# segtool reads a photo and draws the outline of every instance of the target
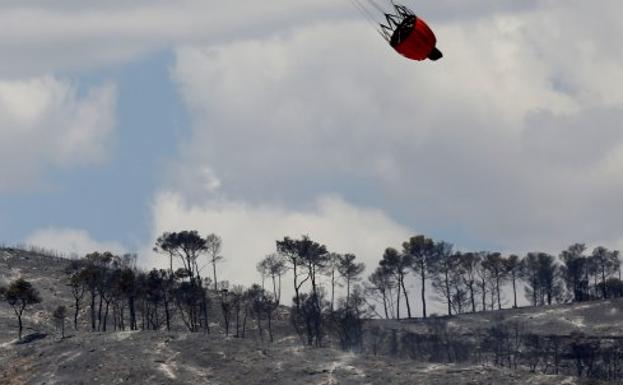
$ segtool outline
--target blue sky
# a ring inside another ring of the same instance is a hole
[[[416,11],[434,27],[445,58],[438,62],[413,63],[395,54],[348,3],[331,0],[212,2],[192,0],[109,1],[35,0],[26,4],[12,1],[0,2],[0,54],[0,243],[30,243],[74,254],[106,249],[138,252],[145,267],[164,263],[150,251],[154,239],[163,232],[190,228],[224,237],[223,275],[248,283],[256,279],[255,262],[273,250],[276,238],[309,234],[337,252],[353,252],[372,268],[388,245],[397,247],[410,236],[421,233],[456,244],[457,248],[522,253],[539,249],[555,253],[574,242],[618,248],[622,247],[623,139],[619,125],[623,112],[623,50],[617,40],[623,33],[619,18],[623,4],[614,0],[582,1],[447,0],[418,2]]]
[[[100,73],[70,74],[63,75],[84,90],[112,80],[117,84],[116,136],[109,160],[102,164],[92,167],[78,167],[74,169],[48,169],[42,177],[45,187],[37,191],[7,194],[0,204],[0,209],[6,222],[3,227],[4,239],[10,242],[23,242],[33,231],[33,227],[85,229],[96,239],[113,239],[127,246],[129,250],[136,250],[150,238],[149,226],[150,216],[149,198],[159,185],[162,176],[166,171],[166,165],[175,155],[178,143],[188,127],[187,117],[169,77],[169,71],[173,58],[170,52],[160,52]]]

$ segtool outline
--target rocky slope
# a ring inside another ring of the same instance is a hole
[[[70,261],[40,254],[11,249],[0,250],[0,285],[20,276],[32,282],[41,293],[44,302],[27,312],[25,334],[29,336],[26,343],[16,344],[14,315],[6,304],[0,304],[0,384],[14,385],[29,384],[90,384],[173,384],[250,385],[259,384],[286,385],[306,384],[313,385],[388,385],[393,384],[416,385],[425,384],[472,385],[481,384],[512,385],[597,384],[570,377],[538,375],[521,371],[513,372],[487,366],[420,363],[388,353],[381,355],[346,353],[334,348],[311,349],[303,347],[297,337],[291,335],[287,324],[278,324],[276,343],[263,342],[252,329],[247,339],[225,338],[215,323],[212,334],[177,332],[120,332],[96,333],[68,331],[69,338],[59,340],[50,321],[51,311],[60,304],[72,305],[68,288],[64,284],[64,269]],[[619,302],[597,302],[588,304],[537,309],[525,309],[458,317],[446,321],[447,326],[456,331],[472,333],[504,317],[507,321],[516,320],[529,327],[558,331],[579,328],[591,333],[612,334],[620,327]],[[420,321],[372,321],[366,327],[382,325],[384,329],[429,330],[431,324]]]
[[[527,373],[511,373],[492,367],[427,364],[406,360],[382,358],[341,352],[334,349],[307,349],[289,337],[271,344],[262,344],[256,341],[229,339],[213,335],[192,335],[184,333],[122,332],[113,334],[83,334],[59,341],[49,337],[25,345],[0,346],[0,383],[10,385],[32,384],[36,385],[157,384],[254,385],[392,385],[474,385],[478,384],[503,385],[531,384],[535,385],[584,384],[569,377],[531,375]]]

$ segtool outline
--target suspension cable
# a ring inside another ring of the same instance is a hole
[[[388,41],[389,37],[388,37],[386,32],[381,29],[377,20],[375,20],[374,15],[360,2],[363,0],[350,0],[351,2],[359,11],[366,19],[369,22],[373,25],[375,29],[384,39]]]
[[[372,23],[377,24],[377,23],[372,14],[361,2],[361,0],[350,0],[350,1],[360,12],[368,21]]]
[[[368,3],[380,12],[384,14],[388,13],[387,12],[387,10],[385,9],[374,0],[367,0]],[[393,2],[392,3],[393,5]]]

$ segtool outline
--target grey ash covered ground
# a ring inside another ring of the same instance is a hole
[[[15,318],[7,304],[0,305],[0,385],[37,384],[88,384],[127,384],[292,385],[389,385],[393,384],[410,385],[514,385],[597,384],[597,382],[561,376],[549,376],[482,366],[421,363],[397,357],[347,353],[335,348],[306,349],[284,324],[279,327],[275,343],[261,342],[253,330],[247,339],[225,338],[215,323],[212,334],[177,332],[130,331],[102,333],[75,332],[68,327],[69,338],[60,341],[54,331],[50,317],[51,311],[60,304],[71,306],[69,290],[63,285],[63,271],[68,261],[16,250],[1,250],[0,255],[0,284],[21,276],[32,282],[41,293],[43,302],[26,312],[26,335],[42,337],[23,344],[16,344]],[[546,331],[553,330],[567,333],[577,329],[592,333],[611,335],[621,330],[619,312],[623,310],[618,302],[596,302],[574,306],[560,306],[541,309],[523,309],[497,313],[457,317],[448,322],[450,328],[468,333],[484,327],[501,314],[508,320],[517,319]],[[421,322],[376,321],[388,328],[424,329],[427,325]]]
[[[417,385],[488,384],[492,385],[539,384],[580,384],[570,377],[521,375],[490,367],[445,365],[416,363],[408,360],[392,360],[352,354],[328,348],[316,349],[303,348],[297,341],[287,338],[271,345],[249,340],[226,339],[222,336],[192,335],[185,333],[123,332],[114,334],[82,334],[60,342],[50,337],[30,344],[1,348],[0,363],[3,369],[0,375],[0,384],[195,384],[247,385],[262,384],[287,385],[294,384],[317,385],[358,385],[362,384],[379,385],[399,384]]]
[[[501,322],[510,325],[519,325],[523,329],[535,334],[568,336],[578,332],[588,336],[603,337],[618,337],[623,335],[623,299],[613,299],[611,300],[586,302],[578,304],[566,304],[532,308],[506,309],[500,311],[482,312],[471,314],[463,314],[450,319],[443,317],[447,324],[448,328],[459,335],[463,334],[467,335],[481,332],[497,322]],[[382,324],[385,328],[397,328],[417,332],[431,331],[431,323],[420,320],[402,321],[391,321],[384,320],[371,322]]]

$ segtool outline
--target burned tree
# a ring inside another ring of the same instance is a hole
[[[40,303],[41,299],[37,290],[33,287],[31,283],[21,278],[11,282],[7,288],[0,290],[0,294],[8,303],[13,309],[18,321],[18,338],[21,342],[22,338],[23,327],[22,316],[29,305]]]
[[[136,300],[138,292],[137,283],[137,278],[135,272],[131,269],[127,267],[121,270],[118,285],[119,285],[118,289],[127,302],[130,319],[130,330],[138,330],[136,311]],[[122,329],[123,327],[123,316],[122,319]]]
[[[236,332],[234,337],[239,338],[241,337],[241,313],[244,312],[243,316],[244,316],[243,320],[246,320],[247,307],[246,304],[246,292],[243,286],[239,285],[235,285],[228,292],[231,310],[235,318]]]
[[[501,286],[507,278],[507,267],[505,260],[499,252],[495,252],[493,253],[488,253],[482,263],[483,268],[488,272],[488,276],[491,278],[492,284],[492,299],[495,297],[496,301],[492,301],[492,308],[495,302],[497,302],[498,311],[502,309]]]
[[[452,286],[452,282],[454,278],[454,273],[459,261],[459,256],[452,251],[453,247],[451,244],[444,242],[436,243],[436,255],[435,262],[431,269],[434,273],[433,277],[432,286],[440,295],[445,301],[447,305],[447,312],[450,317],[452,314],[452,301],[453,297],[451,292]]]
[[[476,297],[478,288],[477,287],[477,275],[478,267],[481,261],[479,254],[470,252],[466,253],[462,253],[459,258],[457,267],[463,284],[467,289],[472,310],[472,312],[476,313]]]
[[[263,260],[258,263],[257,268],[263,277],[270,277],[272,282],[273,296],[280,303],[281,293],[281,278],[286,270],[286,262],[283,256],[278,254],[268,254]]]
[[[169,269],[172,274],[174,271],[173,264],[173,260],[175,256],[174,252],[174,248],[172,243],[175,239],[170,232],[164,232],[161,236],[157,238],[153,251],[159,253],[167,255],[169,259]]]
[[[366,304],[363,292],[360,286],[356,285],[352,294],[348,300],[344,299],[340,300],[339,307],[330,315],[331,324],[331,328],[338,338],[342,349],[345,350],[352,350],[363,351],[363,321],[366,316]]]
[[[78,318],[82,302],[86,293],[86,279],[84,275],[83,265],[83,261],[73,261],[66,270],[66,272],[69,276],[67,280],[67,284],[70,288],[74,301],[74,314],[73,318],[74,330],[78,331]]]
[[[522,264],[522,277],[526,284],[526,297],[531,300],[533,306],[544,305],[551,305],[554,300],[561,295],[561,288],[559,282],[558,268],[554,257],[548,254],[540,252],[530,253],[524,258]]]
[[[430,278],[431,272],[431,267],[433,263],[435,252],[435,245],[433,240],[422,235],[418,235],[410,238],[409,241],[403,243],[403,254],[411,256],[408,261],[411,262],[411,267],[420,280],[421,284],[421,297],[423,318],[427,319],[427,311],[426,296],[425,292],[427,279]]]
[[[219,296],[221,308],[225,330],[225,335],[229,336],[230,323],[233,310],[234,310],[234,306],[236,298],[234,294],[229,292],[229,290],[224,289],[219,292]]]
[[[52,315],[52,317],[56,326],[57,330],[59,330],[61,336],[61,340],[65,338],[65,326],[66,314],[66,310],[65,306],[59,305],[55,310]]]
[[[277,251],[285,257],[293,272],[294,287],[295,295],[294,300],[296,307],[295,311],[291,315],[293,324],[300,336],[302,333],[301,324],[313,321],[313,325],[314,331],[312,339],[318,347],[321,345],[322,312],[321,293],[319,292],[318,283],[319,276],[325,269],[330,260],[330,255],[325,246],[311,240],[308,236],[304,236],[300,239],[292,239],[285,237],[283,241],[277,241]],[[311,287],[311,294],[305,298],[305,303],[303,303],[302,296],[300,291],[303,284],[309,280]],[[310,314],[317,314],[320,316],[306,317]],[[313,307],[313,311],[309,307]]]
[[[337,268],[339,273],[342,278],[346,283],[346,288],[347,290],[346,295],[345,306],[348,307],[350,302],[350,290],[352,282],[356,281],[360,279],[359,277],[363,272],[365,268],[365,264],[355,262],[356,256],[353,254],[346,254],[338,256],[338,264]]]
[[[395,283],[392,277],[391,272],[381,266],[379,266],[372,275],[368,277],[369,284],[366,289],[366,291],[373,300],[382,304],[385,318],[389,319],[393,313],[393,298],[392,291],[395,287]]]
[[[402,254],[393,248],[387,248],[379,265],[386,271],[391,273],[395,280],[397,289],[396,310],[396,318],[400,320],[400,308],[401,288],[403,294],[404,294],[408,317],[411,318],[411,311],[408,294],[404,281],[409,269],[412,264],[412,258],[410,254]]]
[[[262,325],[262,319],[266,318],[267,322],[267,329],[270,343],[274,341],[272,323],[275,311],[279,306],[272,294],[268,292],[260,286],[255,284],[247,291],[247,295],[250,305],[251,311],[255,318],[259,336],[262,342],[264,339],[264,329]]]
[[[521,262],[520,258],[516,255],[510,255],[505,261],[505,275],[510,279],[512,283],[513,295],[513,308],[517,308],[517,296],[516,283],[521,275]]]
[[[325,246],[318,243],[312,240],[307,236],[303,236],[298,243],[299,257],[302,264],[306,269],[311,285],[311,294],[308,300],[308,306],[313,306],[314,308],[312,312],[315,316],[311,318],[313,322],[315,341],[315,345],[319,348],[322,344],[322,321],[323,307],[321,294],[318,288],[318,276],[325,267],[329,260],[329,254]]]
[[[592,259],[594,261],[597,274],[600,278],[601,282],[599,289],[602,299],[608,298],[607,282],[608,278],[620,268],[620,262],[618,258],[618,251],[611,251],[604,247],[598,247],[593,250]],[[595,285],[597,290],[597,285]]]
[[[292,269],[293,283],[293,288],[295,293],[294,302],[296,306],[297,314],[300,310],[301,301],[300,298],[301,294],[300,292],[303,285],[309,278],[304,269],[304,265],[299,252],[299,241],[285,236],[282,241],[276,241],[277,252],[284,257],[289,269]]]
[[[205,244],[209,262],[212,266],[213,270],[213,278],[214,290],[216,293],[219,289],[218,287],[217,272],[216,265],[225,258],[220,254],[222,246],[222,239],[218,235],[214,234],[210,234],[205,238],[206,242]]]
[[[183,267],[176,272],[176,278],[182,281],[175,291],[176,304],[182,313],[185,325],[193,332],[202,327],[209,333],[208,310],[209,305],[207,293],[204,284],[205,280],[200,276],[199,257],[210,250],[212,251],[211,257],[216,257],[218,253],[213,251],[220,250],[220,241],[218,248],[215,248],[215,239],[211,245],[207,239],[202,238],[197,231],[183,231],[178,233],[166,233],[156,242],[156,249],[169,253],[179,259]]]
[[[588,261],[584,253],[586,250],[586,245],[577,243],[570,246],[560,254],[559,258],[563,264],[561,267],[561,274],[565,284],[568,293],[570,293],[574,302],[580,302],[588,300],[590,295],[589,291],[588,272]]]
[[[338,265],[341,255],[337,253],[330,253],[329,258],[325,270],[325,274],[329,276],[331,287],[331,291],[330,310],[332,313],[335,309],[335,289],[336,285],[339,285],[336,275],[338,269]]]

